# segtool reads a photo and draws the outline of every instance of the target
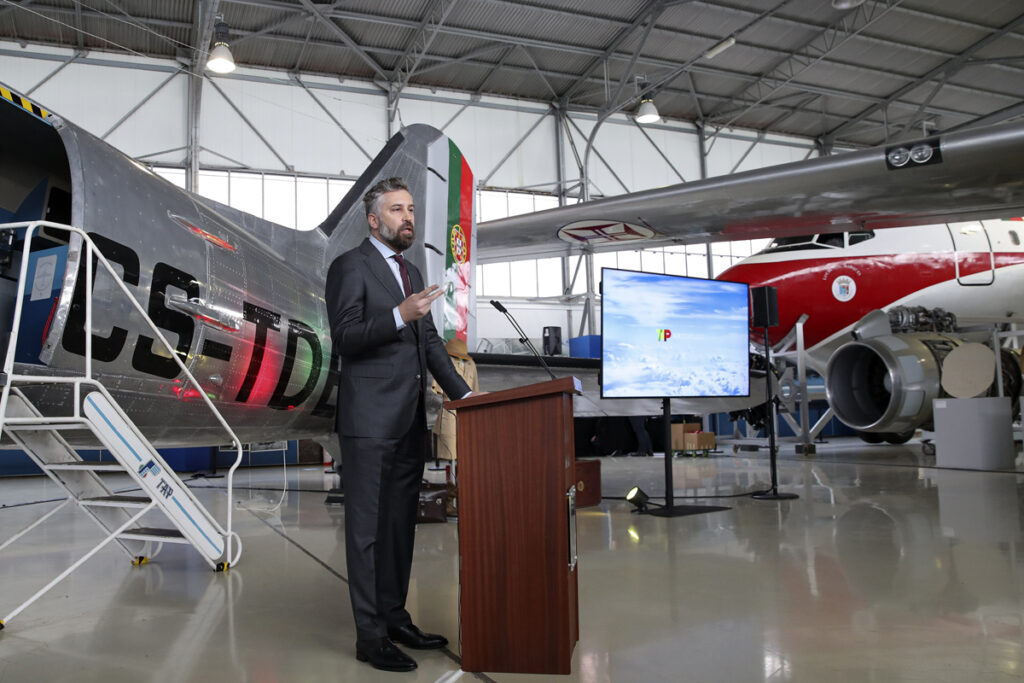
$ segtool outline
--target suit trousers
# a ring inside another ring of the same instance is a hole
[[[414,420],[409,430],[402,438],[368,438],[339,436],[344,474],[346,553],[349,588],[358,641],[387,636],[387,628],[408,625],[412,621],[405,607],[411,571],[419,493],[429,444],[425,427],[421,420]]]

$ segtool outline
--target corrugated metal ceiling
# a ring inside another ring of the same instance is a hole
[[[208,47],[197,26],[204,14],[220,13],[231,28],[233,51],[238,64],[336,76],[401,82],[402,66],[417,63],[407,82],[418,85],[555,102],[570,110],[609,111],[634,107],[644,81],[664,117],[703,121],[711,131],[726,125],[810,137],[828,144],[876,145],[902,130],[939,130],[1024,116],[1024,7],[1019,0],[870,0],[853,9],[838,10],[827,0],[346,0],[222,0],[215,2],[188,0],[5,0],[0,6],[0,38],[87,50],[113,51],[185,60]],[[736,43],[713,58],[706,51],[729,38]]]

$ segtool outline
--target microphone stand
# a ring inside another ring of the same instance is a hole
[[[495,300],[489,300],[491,305],[506,316],[516,331],[520,336],[519,341],[528,347],[552,380],[558,379],[552,371],[532,343],[529,338],[514,318],[501,303]]]

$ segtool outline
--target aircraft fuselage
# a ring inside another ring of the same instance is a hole
[[[809,315],[803,327],[810,362],[821,372],[833,348],[847,339],[852,327],[873,309],[887,310],[895,306],[917,306],[944,309],[956,315],[958,323],[1024,322],[1024,311],[1018,294],[1024,287],[1024,223],[1018,221],[990,220],[962,223],[887,229],[868,233],[818,235],[772,243],[768,249],[746,259],[719,275],[720,279],[748,282],[752,287],[769,286],[778,288],[779,325],[768,330],[773,344],[790,331],[802,314]]]
[[[39,220],[81,227],[193,376],[243,442],[324,436],[333,430],[336,392],[324,291],[325,271],[335,257],[359,244],[369,234],[360,196],[378,177],[405,176],[418,206],[418,237],[406,254],[430,282],[443,285],[447,296],[435,302],[435,319],[444,323],[443,332],[466,338],[472,266],[472,174],[457,148],[436,129],[413,125],[394,137],[319,230],[296,231],[178,188],[72,124],[0,102],[0,130],[4,130],[4,153],[0,160],[0,224]],[[92,375],[107,387],[149,440],[161,445],[225,443],[227,434],[143,318],[93,258]],[[86,245],[77,234],[51,226],[41,229],[32,241],[15,360],[16,373],[51,376],[81,375],[85,360]],[[0,281],[0,320],[10,326],[26,231],[21,228],[9,232]],[[71,404],[69,385],[47,384],[25,389],[43,414],[67,415]],[[441,246],[428,254],[427,243]]]

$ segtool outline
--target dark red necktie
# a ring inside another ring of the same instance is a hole
[[[412,289],[407,267],[404,259],[401,254],[395,254],[393,258],[398,264],[403,286],[405,296],[408,297],[412,295]]]

